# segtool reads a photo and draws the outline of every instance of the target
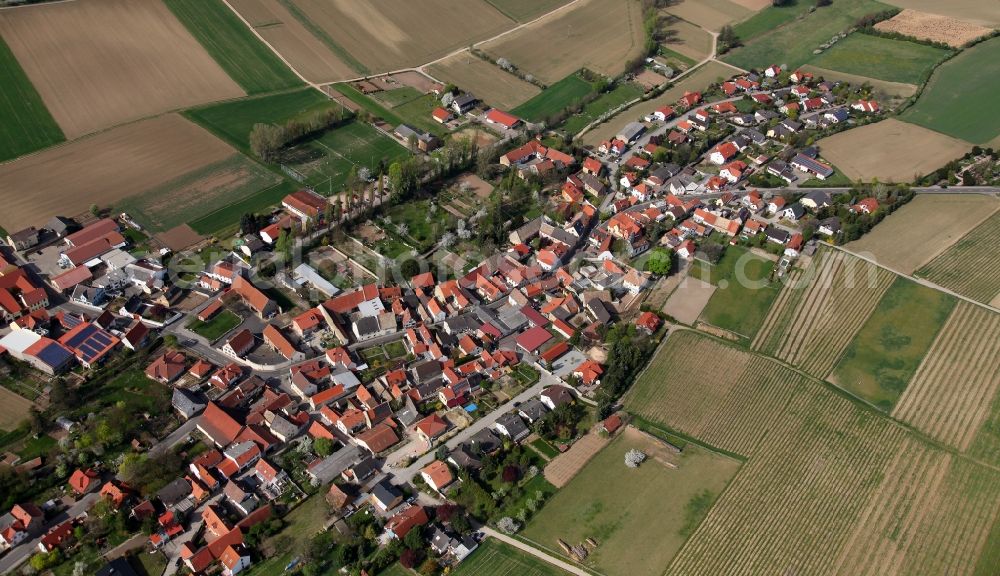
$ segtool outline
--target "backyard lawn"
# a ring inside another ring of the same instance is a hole
[[[532,556],[526,554],[509,545],[492,538],[488,538],[481,543],[477,550],[454,569],[450,574],[454,576],[563,576],[568,574],[560,569]]]
[[[718,287],[702,312],[701,319],[712,325],[752,338],[762,323],[772,302],[780,290],[780,285],[768,279],[774,267],[774,262],[757,255],[742,247],[730,246],[717,264],[708,268],[708,278],[701,278]]]
[[[186,326],[190,330],[212,342],[216,341],[231,330],[237,327],[241,321],[240,317],[228,309],[224,309],[211,318],[204,322],[195,318]]]

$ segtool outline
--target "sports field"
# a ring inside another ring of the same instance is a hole
[[[298,72],[313,82],[327,82],[356,77],[359,73],[344,57],[345,55],[336,53],[315,36],[297,17],[298,11],[293,12],[288,8],[295,6],[283,0],[227,0],[265,41],[275,48]]]
[[[494,58],[506,58],[526,73],[533,74],[547,84],[555,83],[581,68],[586,68],[613,78],[623,72],[625,63],[640,54],[643,49],[643,32],[640,2],[636,0],[581,0],[570,8],[547,17],[479,47]]]
[[[497,9],[512,19],[521,22],[530,21],[567,3],[570,0],[486,0]]]
[[[890,39],[862,33],[853,33],[810,61],[813,65],[832,70],[871,77],[892,82],[915,84],[921,84],[934,65],[951,53],[943,49],[911,41]]]
[[[744,69],[762,69],[773,64],[785,64],[789,70],[813,60],[813,51],[833,36],[851,27],[859,17],[888,9],[888,5],[872,0],[839,0],[836,6],[820,8],[799,18],[786,19],[781,25],[776,26],[768,19],[758,35],[745,42],[744,46],[734,49],[722,57],[724,61]],[[772,10],[794,10],[804,6],[808,8],[808,2],[798,2],[795,7],[784,9],[767,8],[754,18],[767,19]],[[741,26],[733,28],[740,35]],[[742,26],[745,31],[752,20]]]
[[[818,378],[826,377],[896,278],[894,274],[858,258],[833,249],[821,248],[813,257],[810,266],[804,271],[793,270],[752,343],[753,350],[785,361]]]
[[[531,99],[512,110],[515,115],[533,122],[543,121],[546,117],[559,112],[583,98],[593,91],[592,85],[575,73],[549,86],[543,91]]]
[[[317,187],[317,192],[324,193],[336,192],[344,183],[352,166],[357,168],[366,167],[374,172],[381,161],[390,166],[396,160],[407,157],[409,153],[405,148],[394,140],[384,135],[371,126],[361,122],[352,122],[329,131],[300,147],[321,154],[306,165],[294,164],[295,169],[306,175],[309,183]]]
[[[244,92],[160,1],[90,0],[86,2],[61,2],[0,11],[0,34],[8,44],[55,120],[69,139],[136,119],[217,100],[242,96]]]
[[[282,0],[292,12],[296,12],[314,35],[338,53],[343,52],[352,60],[356,60],[368,71],[377,72],[417,66],[483,39],[488,38],[514,27],[515,23],[484,0],[467,0],[460,2],[445,0],[423,0],[419,3],[408,0],[384,0],[376,4],[351,0]]]
[[[566,572],[537,558],[526,554],[507,544],[492,538],[487,538],[481,543],[476,551],[449,573],[454,576],[566,576]]]
[[[1000,303],[996,299],[1000,294],[1000,259],[996,248],[1000,245],[1000,211],[972,230],[929,263],[919,269],[915,274],[974,300],[995,306]]]
[[[905,205],[888,216],[860,239],[847,244],[845,248],[853,252],[873,257],[880,263],[904,274],[909,274],[941,253],[972,229],[1000,208],[1000,201],[991,196],[968,194],[941,195],[935,194],[923,194],[917,196]],[[934,226],[927,227],[924,223],[934,221]]]
[[[583,564],[608,576],[658,576],[708,513],[711,506],[740,468],[740,461],[689,444],[680,455],[662,441],[630,426],[594,457],[570,482],[556,493],[520,534],[548,551],[566,557],[557,540],[576,545],[592,537],[598,544]],[[649,458],[637,468],[631,469],[624,465],[625,453],[632,449],[641,450]]]
[[[956,56],[938,67],[915,104],[900,116],[903,120],[977,144],[985,144],[1000,136],[1000,114],[982,113],[995,101],[1000,88],[1000,36],[980,43]]]
[[[10,229],[19,229],[29,225],[41,226],[54,215],[74,216],[87,212],[93,203],[106,208],[127,197],[165,184],[192,172],[232,157],[235,150],[205,130],[174,113],[116,128],[23,158],[0,166],[0,200],[5,208],[0,213],[0,225]]]
[[[63,134],[2,37],[0,37],[0,84],[4,87],[0,94],[0,162],[46,147],[64,140]]]
[[[831,382],[867,400],[885,411],[889,411],[903,392],[930,348],[936,336],[952,312],[956,299],[940,291],[923,286],[905,278],[897,277],[846,350],[829,378]]]
[[[242,99],[198,108],[186,111],[185,115],[245,152],[249,152],[249,135],[255,123],[281,123],[310,111],[339,105],[311,87],[302,90],[274,95]]]
[[[466,51],[463,51],[431,66],[426,70],[432,75],[442,81],[452,83],[461,89],[470,92],[491,105],[506,110],[516,107],[541,92],[539,88]]]
[[[703,321],[751,339],[756,334],[781,288],[780,283],[771,277],[776,263],[739,246],[729,246],[717,265],[707,265],[708,277],[704,278],[717,288],[699,318]],[[692,275],[699,277],[695,271],[702,268],[692,269]]]
[[[987,540],[1000,511],[1000,473],[940,449],[883,416],[775,362],[690,331],[674,332],[626,397],[626,408],[663,425],[724,449],[747,455],[748,459],[706,517],[669,566],[662,567],[666,574],[710,575],[740,573],[757,574],[972,574],[981,557],[990,553]]]
[[[883,182],[910,182],[934,171],[950,161],[961,157],[973,147],[966,142],[895,118],[889,118],[881,121],[837,133],[817,141],[823,158],[833,164],[853,181],[858,179],[869,182],[877,178]]]
[[[164,0],[167,6],[231,77],[249,94],[272,91],[302,85],[302,81],[263,44],[254,36],[232,11],[219,0]]]
[[[245,200],[261,191],[277,185],[282,181],[282,177],[240,154],[235,153],[228,158],[205,166],[148,190],[140,191],[116,204],[116,208],[128,213],[145,228],[154,233],[163,232],[180,225],[192,222],[207,214]]]

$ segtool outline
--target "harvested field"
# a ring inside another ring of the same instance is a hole
[[[967,451],[989,415],[991,406],[1000,387],[1000,315],[969,303],[959,301],[892,413],[894,417],[910,424],[934,438],[963,452]],[[991,459],[997,463],[998,449]],[[993,446],[1000,447],[1000,441],[995,441]]]
[[[984,114],[980,112],[993,104],[1000,89],[1000,36],[980,43],[960,53],[937,68],[914,105],[906,110],[900,117],[904,120],[976,144],[985,144],[1000,137],[1000,114]]]
[[[898,276],[846,350],[829,379],[833,383],[867,400],[881,409],[889,411],[903,392],[924,358],[935,337],[948,318],[956,302],[955,298],[938,290],[924,286],[906,278]]]
[[[748,2],[756,4],[761,0],[744,0],[740,1],[718,0],[680,0],[672,3],[664,9],[670,13],[703,28],[717,32],[725,25],[749,17],[755,10],[743,5]]]
[[[558,543],[560,539],[574,546],[591,537],[599,543],[582,564],[587,567],[612,576],[658,576],[709,511],[712,504],[741,467],[739,461],[690,444],[680,453],[663,441],[629,426],[592,459],[577,476],[551,498],[521,533],[524,537],[555,554],[566,557]],[[647,454],[647,460],[636,469],[628,469],[624,463],[624,454],[631,449],[637,449]]]
[[[980,302],[989,303],[1000,293],[1000,260],[997,253],[997,248],[1000,244],[1000,212],[995,212],[991,217],[976,227],[928,264],[917,270],[916,275],[927,279],[962,295]]]
[[[873,27],[877,30],[890,33],[896,33],[924,40],[946,44],[958,48],[971,41],[990,33],[993,29],[949,17],[909,9],[905,9],[890,19],[878,23]]]
[[[966,142],[905,122],[890,118],[885,120],[845,131],[822,139],[817,142],[823,157],[833,164],[852,180],[870,181],[876,178],[884,182],[911,182],[916,178],[927,174],[970,151],[972,146]]]
[[[667,569],[665,574],[942,574],[970,574],[988,547],[987,538],[1000,510],[1000,473],[940,450],[895,423],[774,362],[690,332],[672,334],[651,365],[661,367],[656,375],[643,375],[626,398],[626,406],[652,418],[659,413],[662,425],[696,437],[705,429],[722,449],[746,449],[747,461]],[[742,439],[731,434],[730,427],[745,429]],[[753,435],[762,439],[751,444],[744,439]]]
[[[660,95],[652,99],[639,102],[623,111],[608,121],[595,127],[584,135],[583,140],[584,144],[596,146],[602,141],[611,138],[628,122],[642,117],[659,107],[665,105],[674,105],[686,92],[703,91],[720,78],[727,79],[735,75],[736,71],[731,67],[717,61],[710,61],[692,72],[674,84]]]
[[[280,0],[227,0],[240,13],[268,44],[276,50],[301,74],[312,82],[330,82],[358,76],[358,72],[315,37],[306,28],[286,7]]]
[[[670,49],[690,58],[695,61],[699,61],[711,55],[713,45],[712,36],[704,29],[665,11],[664,12],[665,19],[664,24],[666,30],[663,45]]]
[[[27,399],[4,387],[0,387],[0,430],[11,431],[17,429],[18,426],[28,418],[29,410],[34,404]]]
[[[513,27],[514,23],[495,8],[483,0],[469,0],[461,2],[446,0],[424,0],[418,3],[407,0],[384,0],[376,4],[351,0],[283,0],[300,18],[321,41],[349,62],[358,61],[364,69],[377,72],[421,65],[482,39],[491,37]]]
[[[73,215],[86,212],[93,203],[105,208],[129,196],[154,188],[232,156],[233,149],[204,130],[175,114],[171,114],[119,127],[0,166],[0,181],[5,182],[0,195],[5,209],[0,215],[0,224],[10,229],[17,229],[29,225],[39,226],[55,215]]]
[[[881,264],[908,275],[941,253],[969,231],[1000,209],[1000,201],[991,196],[963,194],[947,195],[918,195],[904,206],[881,221],[875,228],[860,239],[847,244],[845,248],[853,252],[873,257]],[[934,222],[934,226],[926,226],[927,222]]]
[[[0,93],[0,162],[40,149],[64,140],[62,132],[43,103],[41,98],[3,39],[0,36],[0,83],[4,88]]]
[[[544,478],[557,488],[563,488],[608,442],[607,438],[602,438],[597,432],[591,431],[571,446],[569,450],[553,458],[544,470]]]
[[[138,193],[124,200],[115,207],[128,213],[145,228],[154,233],[162,232],[183,224],[189,223],[204,215],[246,198],[281,181],[281,177],[238,153],[234,154],[228,158],[205,166],[159,186]]]
[[[494,58],[504,57],[525,72],[533,74],[547,84],[554,83],[583,67],[613,77],[623,72],[626,61],[642,54],[642,17],[640,3],[635,0],[581,0],[569,9],[563,10],[479,47]]]
[[[841,71],[851,74],[863,75],[890,82],[920,84],[925,80],[930,70],[939,62],[949,55],[951,51],[909,40],[893,39],[862,33],[854,33],[843,39],[810,61],[814,65],[827,69]]]
[[[911,9],[923,12],[945,16],[977,24],[986,27],[992,28],[1000,26],[1000,4],[978,0],[951,0],[944,2],[937,0],[887,0],[888,4],[906,9]]]
[[[856,257],[830,249],[822,249],[813,259],[809,268],[789,280],[782,289],[752,344],[753,350],[781,359],[818,378],[823,378],[830,372],[844,350],[849,344],[897,276]]]
[[[680,322],[693,326],[716,290],[716,287],[709,283],[693,277],[685,277],[667,300],[662,309],[663,312],[671,316]]]
[[[161,2],[132,2],[128,0],[91,0],[86,2],[67,2],[0,11],[0,34],[8,43],[54,118],[69,139],[130,121],[172,110],[244,95],[243,90],[238,86]]]
[[[466,51],[464,51],[431,66],[426,71],[443,82],[449,82],[484,99],[488,103],[499,108],[509,110],[530,99],[541,92],[539,88]]]
[[[527,22],[553,10],[569,2],[569,0],[486,0],[497,9],[512,19],[519,22]]]

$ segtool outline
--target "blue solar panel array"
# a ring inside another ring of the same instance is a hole
[[[64,343],[78,352],[84,362],[90,363],[112,344],[114,337],[93,324],[89,324]]]
[[[72,354],[62,347],[55,343],[50,343],[38,352],[36,355],[42,362],[54,368],[58,368],[72,358]]]

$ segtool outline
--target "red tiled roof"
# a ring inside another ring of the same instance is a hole
[[[552,338],[552,334],[547,331],[543,326],[539,325],[528,329],[517,336],[516,341],[518,346],[532,353]]]
[[[198,425],[216,444],[224,446],[230,444],[240,433],[242,426],[213,402],[209,401]]]
[[[497,109],[491,109],[486,115],[486,121],[502,125],[508,128],[512,128],[522,121],[515,116]]]

